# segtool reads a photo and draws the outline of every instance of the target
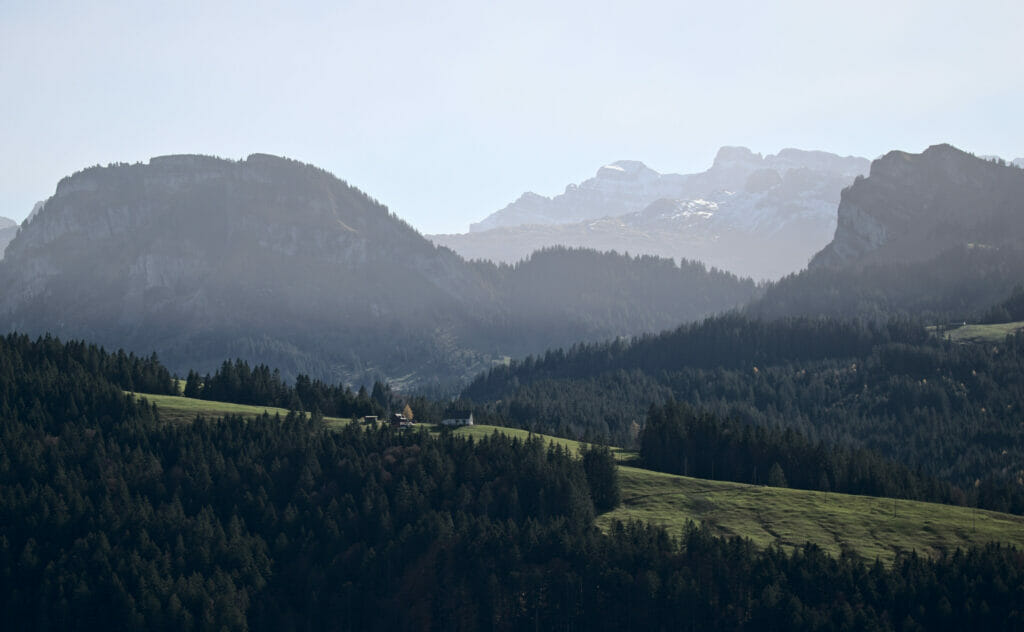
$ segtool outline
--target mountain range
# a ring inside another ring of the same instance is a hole
[[[836,229],[836,210],[841,190],[867,171],[870,162],[862,158],[837,156],[826,152],[785,149],[774,155],[763,156],[742,147],[722,147],[709,170],[694,174],[660,174],[638,161],[620,161],[600,168],[592,179],[566,186],[565,193],[549,198],[528,192],[511,204],[471,226],[468,234],[430,236],[434,242],[451,248],[467,258],[509,262],[520,260],[539,248],[561,245],[701,260],[708,265],[758,279],[774,279],[805,267],[809,259],[828,242]]]
[[[302,373],[329,380],[363,384],[384,377],[397,385],[448,389],[497,362],[571,344],[651,333],[744,305],[750,315],[769,318],[797,315],[887,318],[893,315],[958,320],[976,317],[1007,298],[1024,275],[1024,170],[1001,161],[985,161],[947,145],[937,145],[918,155],[894,151],[873,162],[867,177],[858,177],[841,193],[834,238],[813,258],[809,269],[763,287],[700,263],[559,247],[540,250],[514,265],[465,260],[450,249],[433,244],[371,197],[312,165],[260,153],[237,162],[197,155],[162,156],[143,163],[90,168],[63,179],[55,191],[16,232],[0,265],[0,329],[78,338],[146,353],[155,349],[175,372],[211,371],[227,356],[279,367],[287,378]],[[692,191],[712,191],[737,173],[747,173],[745,195],[767,199],[788,189],[820,192],[846,178],[859,160],[789,150],[766,159],[739,149],[720,151],[715,166],[701,178],[681,178]],[[699,203],[656,201],[634,215],[650,219],[685,207],[694,223],[704,212],[722,217],[724,204],[711,213],[709,200]],[[652,190],[680,179],[657,176],[637,163],[610,170],[628,181],[646,181]],[[772,223],[758,224],[747,217],[749,234],[770,241]],[[805,210],[825,203],[810,193]],[[511,211],[492,218],[495,223],[513,217]]]
[[[229,356],[279,367],[286,376],[304,373],[333,381],[364,383],[386,377],[398,386],[462,380],[497,361],[571,343],[655,331],[746,303],[755,291],[754,283],[692,263],[563,249],[542,251],[514,267],[466,261],[450,250],[432,244],[375,200],[317,167],[259,153],[240,161],[190,155],[158,157],[145,164],[120,164],[87,169],[65,178],[9,245],[0,267],[0,328],[80,338],[147,353],[155,349],[174,371],[211,370]]]

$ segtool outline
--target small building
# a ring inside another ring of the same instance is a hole
[[[441,422],[443,426],[451,427],[472,426],[474,425],[473,416],[471,412],[466,418],[453,418],[445,419]]]
[[[415,423],[415,421],[411,419],[407,419],[403,414],[397,413],[393,413],[391,419],[391,423],[392,427],[403,428],[411,428]]]
[[[374,415],[368,415],[363,417],[363,422],[366,424],[376,424],[378,421],[378,417]]]

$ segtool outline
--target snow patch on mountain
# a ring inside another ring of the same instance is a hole
[[[774,279],[799,269],[834,235],[840,191],[869,170],[867,159],[836,156],[825,152],[787,149],[766,157],[743,147],[722,147],[709,170],[692,175],[662,174],[637,161],[619,161],[599,168],[594,178],[567,186],[564,193],[552,198],[530,193],[471,227],[469,234],[431,236],[434,242],[451,248],[467,258],[480,258],[512,263],[542,247],[565,245],[705,261],[709,265],[759,279]]]
[[[533,193],[526,193],[513,203],[470,226],[471,233],[502,227],[576,223],[584,220],[618,216],[640,211],[657,199],[691,199],[708,198],[724,191],[735,191],[751,186],[765,189],[777,184],[787,172],[805,170],[838,176],[849,180],[867,172],[868,161],[862,158],[840,157],[826,152],[785,149],[774,155],[763,156],[744,147],[723,147],[719,151],[711,168],[705,172],[685,175],[660,173],[635,160],[623,160],[600,167],[594,177],[581,183],[568,185],[562,194],[550,198]],[[747,180],[758,173],[751,184]]]

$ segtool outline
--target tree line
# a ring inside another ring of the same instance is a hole
[[[792,429],[747,426],[672,400],[663,406],[652,406],[640,436],[640,456],[645,466],[655,470],[702,478],[802,489],[886,497],[898,497],[961,505],[966,503],[966,492],[948,483],[920,475],[897,463],[867,450],[833,447],[810,441]]]
[[[6,627],[22,630],[238,630],[701,629],[705,630],[804,629],[1013,629],[1024,625],[1020,604],[1024,559],[1019,551],[995,545],[952,553],[933,560],[906,553],[889,567],[844,556],[834,559],[810,544],[792,551],[756,549],[748,540],[718,538],[693,524],[677,535],[640,523],[617,524],[606,534],[595,528],[594,517],[617,487],[602,474],[612,469],[607,448],[588,449],[582,458],[534,438],[522,441],[496,434],[483,440],[353,425],[329,431],[315,414],[208,419],[186,424],[162,423],[159,409],[125,393],[124,378],[165,374],[146,361],[71,343],[14,336],[0,339],[0,594]]]
[[[1024,512],[1024,427],[1019,422],[1024,410],[1024,335],[1018,334],[996,344],[966,344],[944,341],[928,332],[922,323],[902,318],[883,322],[805,318],[767,321],[729,314],[658,335],[555,350],[483,373],[463,391],[462,397],[472,404],[477,418],[490,423],[528,428],[550,434],[636,446],[651,405],[663,406],[674,400],[760,433],[763,440],[777,431],[792,431],[802,442],[840,451],[874,469],[913,472],[893,477],[889,493],[909,497],[915,493],[908,481],[934,479],[962,490],[949,498],[1002,511]]]

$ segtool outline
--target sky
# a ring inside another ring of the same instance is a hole
[[[61,178],[90,165],[142,161],[165,154],[196,153],[239,159],[256,152],[281,155],[317,165],[368,193],[424,233],[459,232],[529,191],[552,196],[616,160],[635,159],[663,173],[693,173],[708,168],[720,145],[741,145],[766,154],[791,146],[873,158],[893,149],[917,152],[944,141],[981,156],[1024,157],[1024,2],[916,0],[809,2],[563,1],[297,2],[80,2],[0,0],[0,215],[21,221],[36,202],[50,197]]]

